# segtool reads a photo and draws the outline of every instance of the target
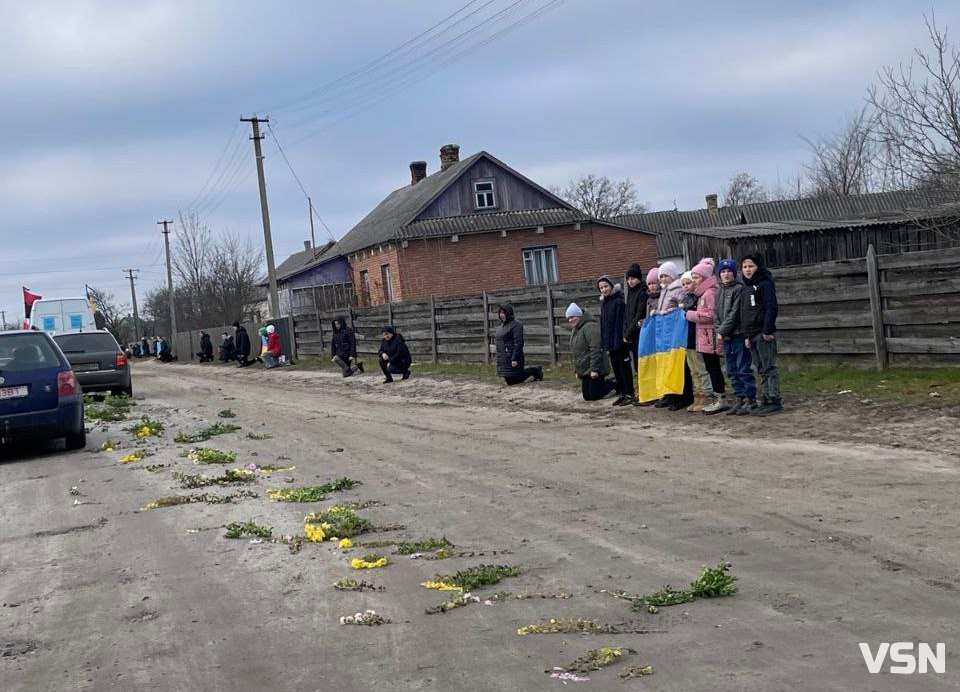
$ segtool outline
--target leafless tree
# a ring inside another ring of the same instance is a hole
[[[769,196],[763,185],[753,176],[745,172],[741,172],[731,178],[723,196],[723,206],[737,206],[768,201]]]
[[[638,201],[637,192],[630,178],[619,181],[615,181],[606,176],[598,176],[589,174],[572,181],[564,188],[554,188],[552,192],[594,218],[605,219],[625,214],[647,212],[646,205]]]
[[[886,148],[876,137],[877,121],[871,109],[865,106],[860,112],[850,118],[842,130],[837,133],[822,135],[816,138],[802,137],[812,155],[805,167],[810,196],[851,196],[890,189],[892,185],[890,166],[886,156]]]
[[[126,304],[117,303],[113,294],[106,290],[93,287],[88,287],[88,296],[103,319],[104,327],[122,344],[132,339],[131,328],[131,319],[129,315],[130,307]]]
[[[947,29],[938,27],[934,15],[924,15],[931,46],[928,51],[915,49],[913,58],[906,64],[883,68],[878,77],[878,83],[870,87],[867,101],[876,112],[878,138],[891,153],[891,160],[904,181],[913,186],[956,189],[960,181],[960,50],[949,43]]]

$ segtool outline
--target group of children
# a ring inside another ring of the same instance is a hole
[[[670,394],[659,400],[633,403],[708,414],[747,415],[770,415],[783,410],[777,364],[776,322],[778,307],[775,284],[762,256],[755,253],[742,258],[739,265],[732,259],[722,259],[718,267],[712,258],[701,259],[690,271],[681,273],[673,262],[665,262],[646,273],[647,317],[683,309],[689,327],[686,360],[684,394]],[[726,378],[730,381],[734,398],[727,395]],[[751,365],[756,368],[759,379],[758,387]]]

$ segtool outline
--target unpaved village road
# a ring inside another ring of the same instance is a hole
[[[5,692],[71,690],[299,691],[420,690],[559,690],[564,684],[544,673],[604,644],[629,647],[638,653],[571,686],[582,690],[929,691],[960,689],[960,563],[957,419],[946,417],[923,434],[896,442],[898,417],[863,421],[842,411],[797,412],[738,426],[687,414],[583,404],[573,392],[534,385],[513,388],[421,378],[382,387],[373,375],[346,380],[327,373],[150,364],[136,366],[137,414],[163,420],[167,431],[144,446],[155,453],[136,464],[117,463],[134,445],[126,423],[94,426],[88,452],[7,452],[0,466],[0,688]],[[405,524],[405,530],[362,537],[369,540],[446,536],[462,550],[485,554],[430,562],[392,554],[390,566],[358,574],[336,545],[306,543],[298,554],[283,544],[224,539],[224,524],[251,519],[274,528],[275,535],[303,533],[302,515],[344,499],[383,502],[362,512],[380,525]],[[141,511],[155,497],[194,492],[178,488],[171,471],[221,473],[222,466],[199,466],[180,456],[173,435],[212,424],[228,406],[244,430],[214,438],[206,446],[237,451],[239,464],[288,462],[297,470],[258,478],[257,496],[228,504],[195,504]],[[429,616],[424,611],[449,595],[419,587],[423,580],[482,562],[521,564],[525,572],[481,593],[570,593],[570,599],[507,600]],[[739,594],[640,613],[604,589],[642,593],[689,583],[702,567],[727,558],[739,580]],[[868,675],[858,642],[946,642],[947,674]],[[651,629],[649,634],[517,636],[516,628],[554,617],[581,617]],[[348,475],[364,484],[318,504],[279,503],[266,498],[266,489],[286,486],[285,474],[302,486]],[[370,607],[393,621],[380,627],[339,626],[339,618]],[[347,575],[384,585],[383,592],[336,592],[331,583]],[[652,664],[654,675],[622,682],[617,674],[636,664]],[[124,442],[115,452],[98,451],[107,438]],[[247,432],[272,434],[272,440],[248,440]]]

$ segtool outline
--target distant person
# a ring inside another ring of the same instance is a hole
[[[634,400],[633,376],[630,353],[624,338],[624,318],[626,305],[621,285],[607,275],[598,278],[597,287],[600,292],[600,330],[603,349],[607,352],[613,371],[617,387],[618,396],[612,405],[619,406],[632,404]]]
[[[634,263],[629,266],[625,274],[627,287],[623,327],[623,341],[632,360],[634,380],[637,372],[637,352],[640,329],[645,318],[648,293],[644,274],[639,264]]]
[[[363,373],[364,367],[362,362],[358,360],[354,330],[348,326],[345,317],[339,316],[332,321],[333,332],[331,340],[331,351],[332,361],[341,368],[343,377],[348,377],[358,372]]]
[[[200,344],[200,351],[196,354],[198,357],[201,363],[209,362],[213,360],[213,348],[212,341],[209,334],[207,332],[201,331]]]
[[[149,356],[150,349],[147,337],[145,335],[141,340],[140,345],[141,345],[139,357],[143,358]]]
[[[244,326],[238,322],[234,322],[235,333],[234,337],[236,352],[236,359],[239,363],[241,367],[245,367],[251,364],[249,358],[251,350],[251,343],[250,338]]]
[[[393,375],[400,374],[403,380],[409,379],[411,373],[412,357],[402,335],[392,326],[384,326],[381,331],[382,340],[378,352],[378,359],[380,367],[385,377],[383,384],[394,382]]]
[[[171,348],[169,342],[162,337],[157,340],[157,358],[162,362],[167,363],[172,361],[173,359]]]
[[[761,401],[759,407],[752,409],[748,406],[738,411],[738,415],[755,415],[764,416],[776,413],[783,409],[780,392],[780,383],[777,363],[776,320],[778,313],[778,304],[775,286],[772,275],[760,253],[753,253],[744,257],[741,262],[744,287],[741,298],[741,320],[745,338],[745,347],[751,351],[753,364],[759,375]]]
[[[647,295],[645,320],[657,314],[661,290],[661,286],[659,282],[659,267],[653,267],[647,272],[646,279]],[[646,401],[637,401],[637,406],[649,406],[658,404],[662,399],[654,399]],[[637,355],[635,347],[633,355]]]
[[[223,362],[229,362],[236,359],[236,349],[234,339],[234,337],[225,332],[223,333],[219,352],[219,360]]]
[[[746,407],[748,411],[756,407],[756,384],[751,365],[751,352],[745,346],[745,339],[741,323],[741,308],[743,285],[737,278],[737,262],[732,259],[723,259],[719,264],[720,283],[714,309],[714,329],[718,343],[722,348],[725,357],[727,373],[733,389],[736,401],[725,415],[738,415],[740,410]],[[710,409],[705,409],[705,413],[714,413]]]
[[[522,383],[531,378],[538,381],[543,380],[543,372],[541,366],[525,367],[524,342],[524,332],[523,323],[515,318],[514,308],[509,302],[499,306],[498,315],[500,323],[495,335],[497,374],[505,379],[506,385],[514,385]]]
[[[254,360],[257,362],[263,362],[263,356],[267,350],[268,339],[267,326],[263,326],[258,329],[259,340],[260,342],[260,347]]]
[[[584,311],[575,303],[571,303],[564,314],[572,328],[570,344],[575,375],[581,382],[582,396],[585,401],[594,401],[602,399],[616,389],[616,383],[605,378],[611,372],[607,356],[602,347],[599,323],[588,313]]]
[[[270,368],[277,367],[280,363],[280,359],[282,355],[282,345],[279,333],[277,333],[274,325],[268,325],[265,330],[267,340],[266,349],[262,354],[262,359],[265,367]]]

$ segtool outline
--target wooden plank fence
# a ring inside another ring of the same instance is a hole
[[[778,340],[780,353],[793,356],[837,356],[852,362],[875,363],[878,367],[907,362],[960,364],[960,248],[876,256],[871,245],[865,258],[773,269],[779,297]],[[569,329],[563,314],[569,302],[576,302],[597,316],[599,311],[598,293],[593,281],[406,302],[349,310],[307,312],[295,315],[295,331],[299,355],[329,355],[333,319],[340,314],[355,328],[359,354],[369,356],[377,353],[382,325],[392,324],[404,335],[415,361],[493,363],[498,306],[509,300],[525,327],[525,352],[530,362],[553,363],[569,361]]]

